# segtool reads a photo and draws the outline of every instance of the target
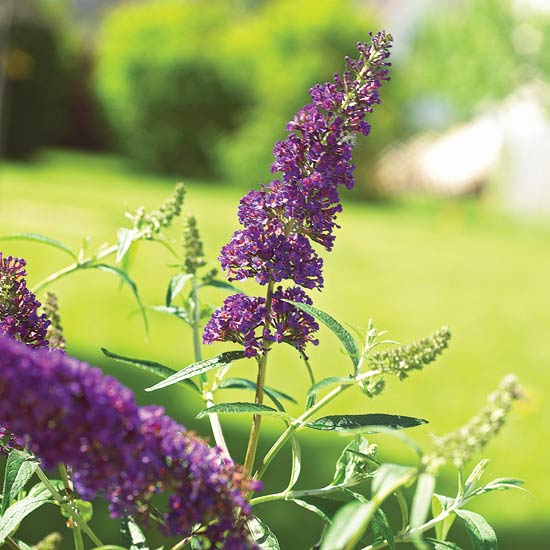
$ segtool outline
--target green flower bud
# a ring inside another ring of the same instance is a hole
[[[434,451],[428,455],[424,456],[423,461],[428,471],[435,473],[450,460],[460,470],[472,457],[476,453],[482,450],[487,444],[500,430],[504,424],[507,416],[511,409],[513,401],[522,396],[522,390],[514,375],[508,375],[501,382],[498,388],[488,396],[487,403],[469,422],[457,430],[437,439]]]
[[[431,336],[409,345],[398,347],[373,354],[368,360],[373,368],[378,369],[384,373],[395,374],[401,379],[406,378],[412,369],[420,370],[425,366],[434,361],[443,351],[448,345],[451,335],[449,328],[445,326],[438,330]]]

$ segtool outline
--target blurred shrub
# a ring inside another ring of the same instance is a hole
[[[348,0],[278,0],[264,3],[235,25],[226,30],[226,38],[223,42],[223,55],[218,59],[225,78],[240,90],[250,90],[250,101],[241,116],[238,130],[220,140],[216,148],[219,170],[231,181],[244,179],[250,183],[271,179],[269,173],[274,143],[285,135],[285,124],[303,104],[310,101],[307,91],[313,84],[331,79],[336,68],[341,71],[344,55],[354,56],[357,40],[365,41],[369,32],[378,30],[378,24],[371,12]]]
[[[443,9],[431,11],[417,29],[411,57],[406,65],[399,69],[405,71],[402,78],[405,85],[401,89],[403,100],[415,104],[419,108],[414,125],[418,127],[430,126],[430,113],[425,113],[426,109],[439,110],[448,123],[458,119],[466,119],[472,116],[480,103],[501,100],[522,82],[522,59],[515,47],[513,38],[516,22],[508,0],[466,0]],[[424,113],[428,119],[424,125],[421,117]]]
[[[22,159],[30,157],[39,147],[53,144],[63,132],[64,122],[63,112],[65,68],[61,57],[61,34],[37,9],[35,4],[27,0],[22,0],[13,4],[13,14],[8,14],[8,9],[4,9],[0,18],[0,35],[7,37],[7,46],[0,54],[0,81],[4,80],[5,88],[0,107],[2,129],[2,155]]]
[[[268,180],[274,142],[284,136],[284,126],[300,106],[310,100],[306,90],[315,83],[331,79],[335,67],[342,67],[344,55],[354,55],[356,40],[365,40],[369,31],[379,28],[371,13],[347,0],[275,0],[264,2],[242,0],[198,2],[187,0],[162,0],[122,5],[110,12],[100,31],[96,77],[96,88],[121,149],[137,163],[150,169],[187,174],[217,173],[232,181],[264,181]]]
[[[218,0],[195,2],[180,0],[159,0],[135,4],[127,3],[116,8],[108,14],[100,31],[95,82],[98,95],[113,129],[120,149],[141,166],[170,173],[203,174],[211,171],[210,150],[220,132],[230,132],[234,127],[245,100],[245,91],[233,89],[221,76],[220,67],[223,63],[218,45],[222,41],[221,30],[232,18],[229,3]]]

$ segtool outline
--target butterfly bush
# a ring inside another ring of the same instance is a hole
[[[383,31],[371,37],[371,44],[358,43],[359,60],[346,59],[346,70],[342,75],[336,74],[332,83],[318,84],[309,90],[312,102],[301,108],[287,127],[288,137],[275,145],[271,171],[281,176],[258,190],[252,190],[240,201],[238,219],[243,228],[236,231],[229,243],[222,248],[219,260],[229,280],[255,279],[260,285],[269,285],[267,299],[230,296],[205,327],[203,343],[228,340],[244,344],[247,355],[255,355],[272,342],[287,342],[302,351],[307,343],[318,343],[311,335],[319,327],[311,316],[288,304],[281,316],[283,298],[307,304],[312,302],[299,287],[310,289],[323,288],[322,261],[311,243],[317,243],[330,252],[334,244],[337,214],[342,210],[339,194],[340,185],[350,190],[354,185],[352,151],[356,135],[369,135],[370,127],[365,118],[380,101],[379,90],[384,80],[389,80],[387,60],[392,37]],[[274,283],[290,279],[298,286],[294,289],[273,291]]]
[[[72,467],[75,488],[83,499],[92,499],[100,493],[110,502],[111,513],[115,516],[142,511],[155,493],[164,492],[169,494],[168,511],[164,513],[164,532],[173,535],[190,535],[197,524],[205,525],[203,534],[214,548],[251,549],[244,521],[251,514],[246,498],[247,492],[259,489],[259,483],[247,479],[240,468],[231,461],[223,458],[218,449],[209,447],[205,442],[164,414],[163,409],[155,406],[138,407],[132,392],[113,378],[105,375],[100,370],[57,351],[35,349],[6,336],[0,336],[0,420],[22,439],[26,447],[40,458],[46,468],[54,468],[60,461]]]

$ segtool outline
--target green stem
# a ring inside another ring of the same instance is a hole
[[[252,474],[259,438],[261,425],[262,415],[256,414],[254,416],[244,463],[244,468],[246,472]],[[264,337],[263,342],[263,353],[258,363],[258,371],[256,387],[255,403],[259,404],[263,403],[265,379],[266,375],[267,359],[269,351],[269,343]],[[266,299],[266,310],[264,318],[264,330],[269,330],[270,324],[270,316],[272,307],[274,282],[270,281],[268,285]]]
[[[7,538],[6,536],[5,542],[8,548],[9,548],[12,550],[22,550],[18,543],[12,538],[8,536]]]
[[[53,485],[39,466],[36,471],[37,475],[52,495],[57,504],[70,516],[74,524],[80,527],[83,532],[98,546],[103,546],[103,544],[82,518],[78,516],[73,507],[66,503],[62,496]]]
[[[200,329],[200,312],[198,294],[198,288],[196,276],[193,276],[192,282],[193,310],[193,322],[192,326],[195,361],[202,361],[202,353],[199,327]],[[223,433],[223,431],[218,415],[215,413],[209,415],[209,420],[216,445],[221,449],[224,456],[231,459],[230,453]],[[208,379],[205,373],[201,373],[200,378],[203,398],[207,407],[210,407],[214,405],[213,395],[209,388],[207,383]]]
[[[73,523],[73,537],[75,545],[75,550],[84,550],[84,544],[81,529],[79,525],[74,525]]]
[[[354,385],[354,383],[362,381],[370,377],[380,374],[381,370],[373,370],[362,374],[354,379],[350,379],[351,384],[341,384],[328,393],[319,401],[307,410],[299,417],[290,423],[290,424],[273,445],[262,460],[253,478],[260,479],[263,475],[273,459],[283,447],[293,434],[296,431],[303,427],[304,423],[321,409],[332,401],[344,391]]]
[[[298,499],[303,497],[314,496],[318,496],[323,497],[333,492],[342,490],[353,486],[355,484],[344,484],[340,485],[330,485],[322,488],[292,491],[284,491],[267,495],[264,495],[251,499],[250,504],[255,505],[280,500]]]

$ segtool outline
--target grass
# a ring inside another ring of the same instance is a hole
[[[450,349],[438,363],[402,382],[390,380],[386,391],[373,402],[358,393],[336,402],[326,413],[392,412],[430,419],[430,424],[409,433],[428,446],[432,433],[441,434],[465,422],[484,402],[485,397],[506,373],[515,372],[526,389],[526,399],[517,406],[503,432],[487,449],[491,477],[510,476],[524,478],[533,496],[518,493],[492,495],[474,505],[505,535],[500,548],[518,548],[512,541],[529,526],[544,525],[550,505],[550,472],[545,463],[549,448],[545,435],[550,422],[550,409],[542,402],[550,387],[548,332],[550,255],[548,251],[549,227],[541,222],[518,221],[493,211],[486,204],[466,201],[438,202],[425,201],[390,204],[345,204],[334,252],[325,256],[325,291],[313,296],[316,305],[353,326],[364,327],[372,316],[379,328],[390,330],[390,337],[405,343],[424,336],[446,323],[454,333]],[[3,164],[0,174],[0,235],[19,232],[37,232],[58,239],[76,249],[85,235],[92,235],[91,248],[113,240],[118,227],[126,223],[123,212],[141,205],[156,208],[170,191],[173,180],[134,173],[118,158],[51,152],[32,164]],[[98,347],[103,346],[123,354],[145,357],[180,367],[193,361],[191,335],[180,322],[160,316],[151,316],[151,331],[147,341],[130,292],[104,273],[83,272],[56,283],[71,352],[101,365],[138,390],[152,383],[152,379],[104,361]],[[236,227],[236,206],[244,188],[216,183],[189,182],[185,209],[197,216],[211,261]],[[141,243],[131,271],[146,304],[161,304],[170,272],[167,251],[149,243]],[[0,242],[0,251],[28,258],[31,285],[71,261],[56,249],[19,241]],[[270,361],[267,383],[299,397],[307,389],[307,375],[290,349],[280,349]],[[321,345],[310,353],[318,377],[348,374],[349,366],[332,334],[321,331]],[[331,461],[345,442],[336,436],[321,440],[314,434],[304,436],[312,461],[305,479],[331,476]],[[141,403],[166,402],[170,413],[206,434],[207,424],[192,420],[201,404],[172,389],[156,394],[137,393]],[[303,512],[274,509],[273,526],[282,533],[281,543],[289,536],[288,515]],[[236,439],[243,440],[248,424],[241,419],[227,418],[227,425]],[[250,366],[241,362],[233,374],[253,378]],[[206,298],[218,305],[225,295],[214,289]],[[276,420],[266,423],[266,440],[275,436]],[[395,445],[379,439],[383,452],[395,453]],[[227,400],[251,398],[227,390]],[[220,345],[204,351],[211,355],[231,347]],[[273,514],[266,506],[265,520]],[[538,549],[536,537],[529,547]],[[251,283],[242,287],[255,292]],[[177,238],[177,228],[169,234]],[[304,514],[304,522],[314,522]]]

